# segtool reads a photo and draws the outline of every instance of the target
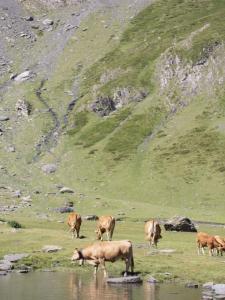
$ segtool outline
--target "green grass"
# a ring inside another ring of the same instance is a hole
[[[118,130],[115,135],[111,137],[106,145],[104,150],[113,154],[116,160],[126,157],[132,154],[137,148],[140,143],[148,136],[150,136],[153,131],[155,126],[161,121],[161,117],[162,113],[159,108],[155,107],[143,114],[138,114],[134,115],[125,122]]]
[[[98,119],[96,124],[95,124],[90,127],[88,127],[81,132],[77,139],[76,144],[81,144],[85,147],[89,147],[93,145],[106,137],[118,127],[121,123],[122,122],[127,119],[130,114],[131,109],[130,108],[126,108],[126,109],[120,111],[109,117],[104,120],[100,119],[101,118]],[[74,133],[74,131],[71,132]],[[76,130],[75,133],[77,132]]]

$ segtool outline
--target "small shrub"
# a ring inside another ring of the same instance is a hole
[[[22,225],[16,221],[12,220],[7,222],[10,227],[15,228],[22,228]]]

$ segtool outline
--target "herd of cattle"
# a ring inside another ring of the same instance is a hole
[[[95,272],[94,270],[95,275],[100,264],[104,271],[104,275],[106,278],[107,274],[105,267],[105,262],[107,261],[114,262],[119,259],[125,260],[126,270],[123,276],[127,276],[129,269],[132,274],[134,270],[134,264],[132,244],[130,240],[112,241],[112,238],[115,226],[115,218],[111,216],[100,216],[98,220],[96,232],[97,238],[100,242],[96,242],[91,245],[79,250],[76,248],[72,257],[72,261],[79,261],[80,265],[83,265],[85,261],[94,266]],[[198,254],[202,253],[205,254],[204,248],[208,247],[209,251],[209,255],[220,254],[225,250],[225,240],[219,236],[211,236],[206,233],[200,232],[197,235],[197,240]],[[162,237],[160,224],[155,220],[150,220],[145,223],[144,229],[146,238],[150,247],[154,246],[157,247],[158,240]],[[69,214],[67,222],[73,237],[79,238],[80,228],[82,223],[82,219],[80,215],[74,212]],[[107,236],[107,241],[103,241],[103,235],[105,232]]]

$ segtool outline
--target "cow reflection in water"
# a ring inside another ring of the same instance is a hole
[[[92,276],[87,278],[86,275],[81,277],[80,274],[75,274],[75,273],[70,276],[69,280],[69,284],[70,296],[67,300],[103,300],[107,299],[114,300],[134,300],[139,299],[152,300],[156,300],[157,291],[158,287],[154,284],[145,283],[142,285],[137,285],[129,284],[123,285],[107,284],[104,278],[101,274],[93,278]]]
[[[88,279],[83,276],[83,280],[80,275],[71,274],[69,284],[70,289],[71,293],[69,300],[83,300],[81,299],[88,300],[103,300],[107,299],[114,300],[119,300],[117,299],[126,300],[137,299],[137,293],[136,289],[132,284],[120,285],[111,285],[107,283],[101,273],[96,277]],[[145,298],[150,300],[154,300],[154,298]]]

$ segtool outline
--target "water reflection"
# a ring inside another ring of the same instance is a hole
[[[102,300],[107,299],[116,300],[121,299],[126,300],[133,299],[142,291],[142,286],[138,285],[111,285],[106,283],[103,276],[100,275],[87,281],[88,280],[82,280],[81,277],[74,274],[70,274],[70,288],[72,295],[71,300],[80,299],[86,299],[93,300],[97,299]],[[155,298],[148,298],[153,300]]]
[[[87,274],[55,272],[55,273],[34,272],[30,274],[13,274],[0,277],[0,300],[52,300],[101,300],[105,299],[116,300],[140,300],[144,299],[149,300],[197,300],[201,298],[201,291],[198,289],[189,289],[176,285],[156,285],[145,282],[137,285],[131,284],[123,285],[107,284],[100,273],[95,279],[92,274]]]

